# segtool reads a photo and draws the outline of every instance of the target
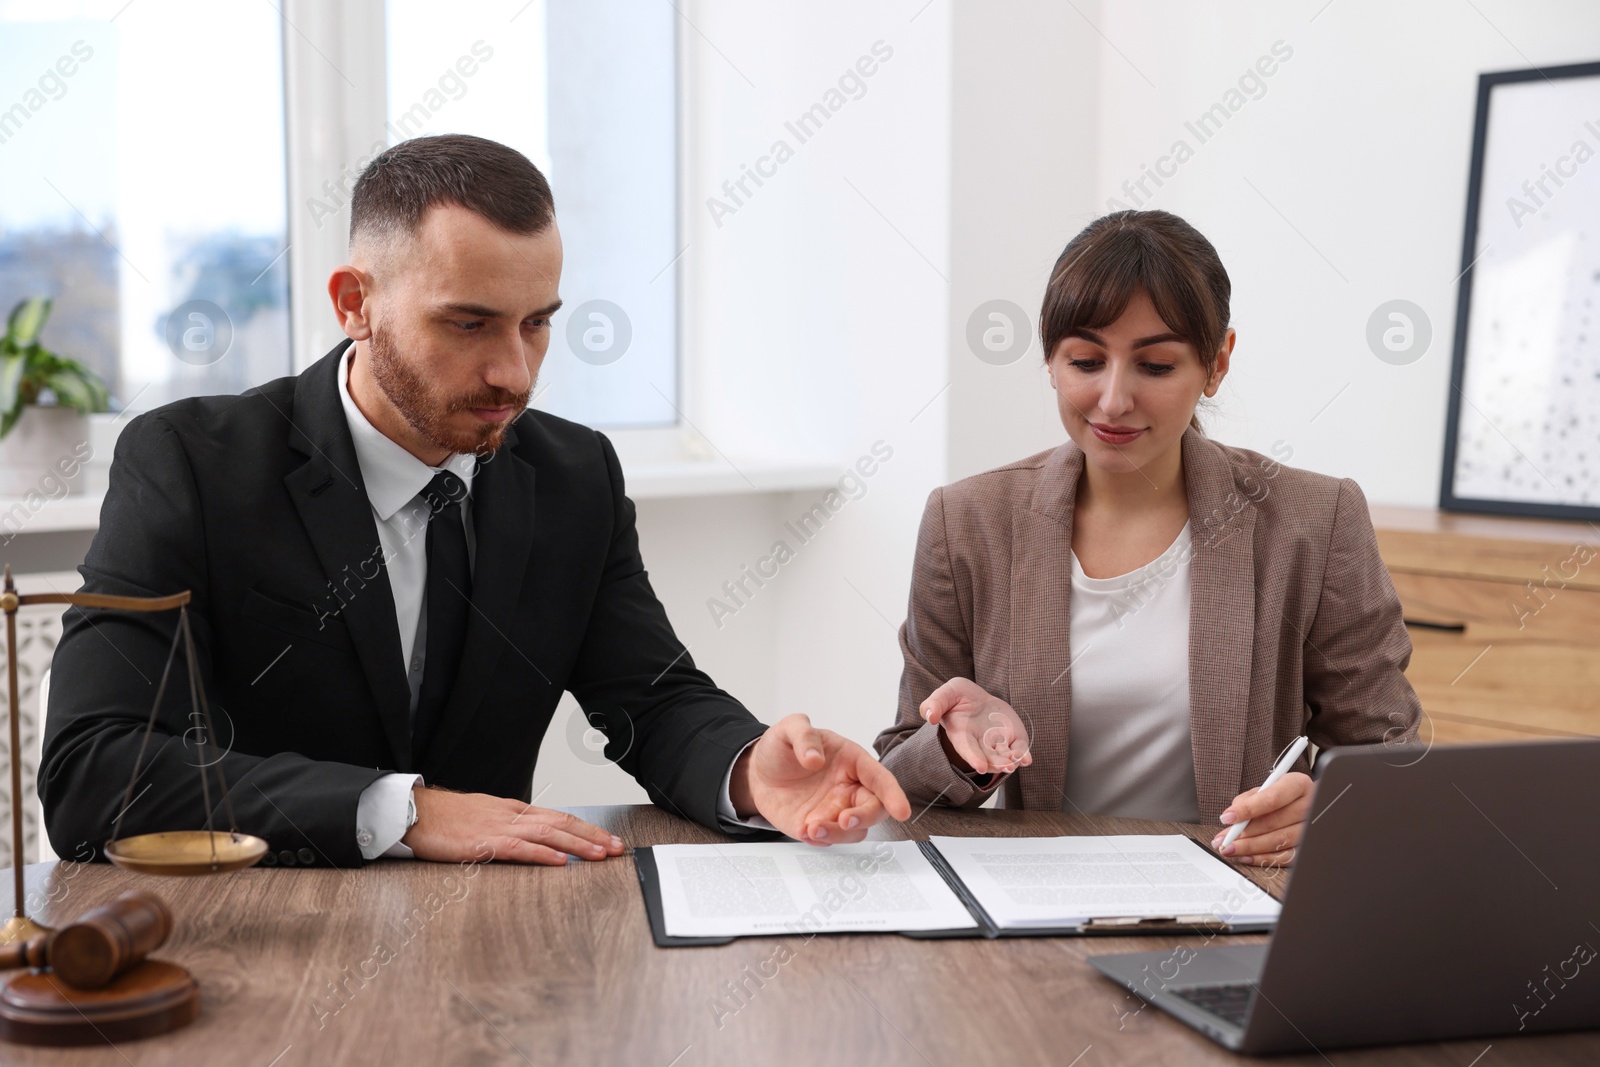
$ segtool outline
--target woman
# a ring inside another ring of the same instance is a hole
[[[1403,672],[1412,651],[1392,584],[1379,555],[1364,497],[1354,482],[1289,468],[1264,455],[1211,442],[1200,431],[1195,405],[1218,392],[1236,340],[1229,322],[1230,281],[1211,243],[1180,218],[1163,211],[1121,211],[1094,221],[1065,247],[1049,280],[1039,323],[1047,367],[1069,443],[933,492],[919,534],[907,622],[900,633],[904,662],[897,722],[875,744],[913,803],[974,807],[1002,786],[1004,806],[1223,824],[1250,819],[1248,830],[1222,852],[1242,863],[1281,865],[1291,861],[1313,789],[1306,757],[1269,789],[1258,790],[1281,751],[1301,733],[1319,747],[1414,740],[1421,707]]]

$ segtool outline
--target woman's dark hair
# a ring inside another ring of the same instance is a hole
[[[1146,290],[1157,313],[1170,329],[1194,346],[1209,378],[1229,325],[1231,282],[1213,245],[1184,219],[1162,210],[1122,210],[1096,219],[1075,236],[1059,256],[1047,285],[1040,315],[1039,328],[1046,364],[1061,341],[1080,329],[1097,330],[1117,320],[1138,289]]]
[[[358,178],[351,197],[350,243],[365,235],[381,239],[415,234],[427,209],[438,204],[456,204],[475,212],[503,230],[520,235],[536,234],[549,226],[554,217],[553,198],[545,177],[523,154],[500,143],[472,135],[450,134],[413,138],[392,146],[372,160]]]

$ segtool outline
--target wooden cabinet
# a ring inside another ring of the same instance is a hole
[[[1531,520],[1445,513],[1429,509],[1374,506],[1371,511],[1380,549],[1402,603],[1415,651],[1406,674],[1419,694],[1425,715],[1421,739],[1441,744],[1600,734],[1600,526],[1580,521]]]

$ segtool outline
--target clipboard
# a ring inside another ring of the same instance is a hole
[[[973,928],[901,931],[841,931],[827,936],[892,933],[919,940],[1038,937],[1082,937],[1192,934],[1201,935],[1264,933],[1274,929],[1276,922],[1226,923],[1213,916],[1135,916],[1095,919],[1087,923],[1055,927],[1035,927],[1003,929],[997,925],[931,841],[917,841],[918,848],[978,924]],[[662,948],[725,945],[749,936],[784,936],[774,935],[680,936],[667,933],[662,900],[659,870],[651,847],[642,846],[631,849],[654,944]]]

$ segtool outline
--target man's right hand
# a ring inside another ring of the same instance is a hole
[[[445,862],[482,861],[486,844],[494,860],[552,865],[566,864],[569,855],[590,861],[622,854],[622,840],[564,811],[534,807],[518,800],[477,793],[462,793],[423,786],[414,790],[418,818],[401,840],[418,859]]]
[[[969,770],[980,774],[1009,772],[1032,763],[1027,730],[1017,712],[1007,703],[991,695],[973,681],[963,678],[953,678],[933,692],[919,707],[923,719],[934,724],[942,724],[945,736],[956,757],[952,761],[958,770]]]

